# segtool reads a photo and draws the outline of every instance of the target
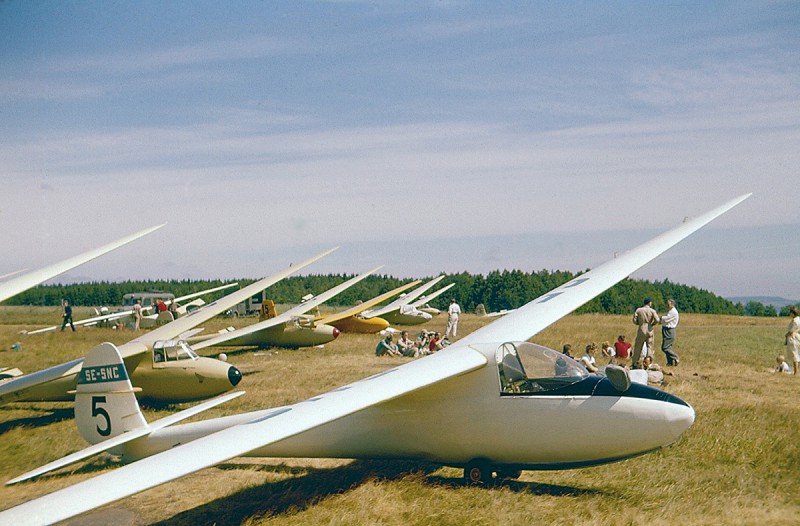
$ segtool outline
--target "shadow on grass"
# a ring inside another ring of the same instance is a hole
[[[42,413],[34,416],[23,417],[0,422],[0,435],[19,427],[29,426],[34,427],[43,426],[62,421],[74,418],[74,410],[72,407],[66,408],[46,408],[28,407],[24,410]],[[10,410],[0,408],[0,419],[2,419],[3,413]],[[21,408],[13,408],[13,412]]]
[[[327,497],[347,492],[371,480],[388,480],[401,478],[412,473],[430,473],[440,467],[432,464],[392,461],[355,461],[348,465],[331,469],[325,469],[279,465],[221,464],[216,468],[227,469],[249,469],[297,475],[293,478],[248,488],[181,513],[157,524],[164,525],[238,525],[248,518],[262,518],[288,513],[296,513],[304,510]]]
[[[412,461],[358,460],[345,466],[324,469],[299,466],[239,464],[233,463],[219,464],[216,469],[229,470],[243,469],[291,475],[293,478],[251,487],[178,514],[157,524],[162,525],[238,525],[248,519],[260,519],[285,514],[295,514],[309,508],[328,497],[350,491],[369,481],[396,480],[414,474],[421,474],[426,484],[457,488],[463,488],[465,483],[462,477],[453,478],[431,475],[442,467],[437,464]],[[601,490],[540,483],[503,480],[484,489],[502,488],[521,493],[556,496],[609,495]]]
[[[514,492],[531,494],[536,495],[559,496],[569,496],[571,497],[585,495],[612,496],[607,492],[593,488],[580,488],[569,486],[513,480],[509,479],[495,479],[494,483],[485,486],[486,489],[497,488],[505,488]],[[464,478],[450,478],[438,476],[429,476],[425,479],[428,483],[455,488],[465,486]]]

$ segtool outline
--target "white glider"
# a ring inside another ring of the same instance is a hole
[[[144,457],[149,446],[160,453],[0,513],[0,523],[19,525],[53,523],[236,457],[248,455],[362,458],[415,458],[464,467],[467,481],[484,482],[495,472],[514,476],[522,469],[556,469],[600,464],[629,458],[673,443],[694,423],[695,413],[691,406],[670,393],[633,383],[620,367],[606,378],[592,375],[556,351],[524,342],[546,327],[609,288],[692,233],[746,199],[749,195],[734,199],[574,279],[436,353],[289,406],[164,428],[140,440]],[[89,399],[99,409],[92,424],[101,432],[114,425],[98,397],[106,390],[92,378],[86,379]],[[585,442],[590,436],[595,447],[586,449]],[[181,445],[169,449],[179,436]],[[166,438],[159,443],[157,432]]]
[[[299,323],[287,334],[288,325],[316,307],[334,297],[379,270],[380,266],[354,277],[322,293],[307,300],[275,317],[264,320],[249,326],[216,335],[211,338],[192,344],[193,349],[198,350],[213,346],[245,346],[268,347],[272,346],[303,347],[318,345],[330,342],[338,336],[339,330],[334,327],[321,323],[315,323],[313,316],[308,319],[306,324]]]
[[[120,321],[124,318],[132,318],[134,310],[130,308],[115,312],[101,315],[76,321],[72,324],[76,326],[92,326],[104,322]],[[181,303],[194,298],[236,286],[239,282],[235,282],[221,286],[197,292],[179,297],[164,303],[168,305],[172,303]],[[53,331],[59,328],[61,325],[56,325],[25,332],[26,335],[34,335]],[[140,325],[144,328],[155,326],[159,313],[152,313],[143,317],[143,319],[148,319],[150,323]],[[187,311],[185,309],[186,305],[182,305],[180,315],[185,315]],[[204,305],[202,301],[198,304],[193,305],[197,307]]]

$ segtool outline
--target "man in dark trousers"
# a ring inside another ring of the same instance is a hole
[[[73,332],[76,330],[73,324],[72,308],[67,300],[63,300],[63,311],[62,315],[63,319],[61,330],[63,332],[68,322]]]

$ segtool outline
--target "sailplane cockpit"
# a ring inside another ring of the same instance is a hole
[[[154,363],[160,363],[177,361],[182,360],[198,360],[198,355],[191,348],[185,340],[163,340],[154,342],[153,355]]]
[[[532,394],[558,389],[582,381],[589,375],[586,369],[573,359],[555,350],[539,345],[526,342],[509,342],[501,345],[497,350],[496,356],[499,374],[501,395],[509,395]]]

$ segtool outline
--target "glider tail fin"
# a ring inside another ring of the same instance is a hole
[[[75,418],[81,436],[89,443],[96,444],[130,431],[148,427],[148,425],[141,411],[123,361],[118,349],[111,343],[106,342],[93,348],[86,357],[78,380],[75,403]]]

